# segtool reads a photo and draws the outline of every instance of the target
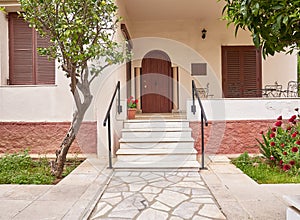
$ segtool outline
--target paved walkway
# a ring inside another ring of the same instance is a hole
[[[16,219],[25,220],[56,220],[119,219],[147,219],[163,220],[190,219],[215,219],[242,220],[246,219],[261,220],[269,219],[276,220],[284,220],[287,207],[282,195],[300,195],[300,184],[258,184],[230,163],[226,157],[214,156],[210,161],[206,159],[208,170],[179,172],[175,171],[169,172],[152,172],[148,171],[138,172],[128,172],[114,171],[107,169],[107,160],[95,158],[90,158],[84,162],[75,170],[58,184],[54,186],[36,185],[0,185],[0,220]]]
[[[199,220],[212,219],[226,219],[220,210],[214,198],[210,192],[197,171],[189,171],[149,172],[140,172],[136,171],[130,172],[126,172],[116,171],[90,218],[91,220],[102,219],[126,219],[149,220],[159,220],[168,219],[172,220],[187,219]]]

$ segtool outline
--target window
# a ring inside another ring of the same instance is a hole
[[[9,80],[9,84],[14,85],[30,85],[55,84],[55,60],[50,60],[50,62],[46,56],[40,56],[37,51],[37,47],[45,47],[49,45],[49,40],[40,37],[38,33],[32,28],[16,13],[9,13]]]
[[[261,52],[253,46],[222,46],[222,83],[223,93],[225,98],[234,98],[251,97],[255,97],[259,96],[258,90],[260,90],[262,85],[261,68]]]

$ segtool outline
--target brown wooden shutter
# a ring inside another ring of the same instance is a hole
[[[240,87],[241,83],[240,73],[241,61],[238,51],[227,51],[224,56],[227,62],[226,69],[224,76],[224,78],[226,77],[226,81],[225,78],[223,81],[224,94],[226,94],[225,98],[226,97],[229,98],[240,97],[241,95]]]
[[[253,46],[222,46],[222,85],[224,97],[229,98],[254,97],[260,96],[258,91],[261,87],[261,55],[260,51]]]
[[[33,69],[33,61],[34,63],[33,56],[33,34],[31,29],[25,21],[21,18],[19,18],[17,13],[9,13],[9,39],[10,55],[9,59],[10,71],[9,76],[10,74],[10,84],[17,85],[27,85],[34,84]]]
[[[254,97],[259,95],[259,92],[251,92],[253,91],[257,91],[262,88],[261,87],[261,81],[260,54],[257,50],[257,49],[253,47],[254,48],[249,48],[245,51],[242,51],[243,62],[243,66],[242,72],[244,84],[243,89],[243,97]]]
[[[19,17],[18,13],[9,13],[9,41],[10,55],[9,59],[10,71],[10,84],[15,85],[24,85],[47,84],[55,84],[55,60],[50,60],[50,62],[46,56],[40,56],[37,51],[37,47],[47,47],[51,41],[45,38],[41,38],[37,32],[33,29],[29,27],[28,23],[24,21],[24,19]]]
[[[39,52],[36,52],[36,61],[37,59],[36,66],[36,83],[39,84],[55,84],[55,60],[53,59],[50,60],[46,57],[48,56],[42,56],[37,53]],[[50,40],[46,38],[41,38],[39,34],[37,32],[37,48],[42,47],[40,48],[48,47],[50,44]]]

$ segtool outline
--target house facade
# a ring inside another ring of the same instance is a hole
[[[118,81],[121,83],[121,103],[124,109],[120,115],[116,110],[117,106],[113,104],[113,145],[117,150],[123,122],[126,118],[126,99],[131,95],[139,100],[137,108],[142,114],[165,113],[183,114],[190,122],[197,149],[200,136],[198,131],[199,125],[199,111],[194,115],[191,111],[192,88],[191,83],[193,79],[199,89],[203,89],[206,93],[203,103],[209,122],[206,134],[207,151],[213,153],[240,153],[244,151],[257,152],[255,140],[260,130],[272,125],[272,119],[276,119],[278,115],[289,117],[300,103],[298,97],[273,97],[263,98],[261,89],[268,85],[280,84],[286,90],[289,81],[297,81],[297,55],[277,54],[264,60],[259,51],[253,45],[250,33],[246,31],[239,31],[237,36],[234,35],[234,26],[228,26],[222,18],[223,2],[208,0],[190,0],[186,1],[172,0],[128,0],[124,1],[118,0],[119,13],[123,20],[117,32],[117,38],[121,41],[128,40],[133,55],[132,60],[125,64],[111,67],[101,74],[92,87],[94,98],[92,105],[86,115],[84,123],[73,148],[74,152],[97,153],[99,157],[107,155],[107,131],[102,124],[113,92]],[[36,54],[35,48],[46,44],[16,16],[15,12],[20,9],[17,1],[1,1],[0,4],[6,7],[7,14],[0,14],[0,77],[0,142],[1,152],[5,152],[6,147],[11,145],[15,148],[30,147],[49,153],[58,146],[71,119],[73,107],[68,80],[56,62],[48,63]]]

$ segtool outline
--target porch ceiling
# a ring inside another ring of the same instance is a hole
[[[206,20],[220,18],[223,6],[225,2],[219,2],[216,0],[125,0],[125,6],[126,10],[129,17],[132,22],[156,21],[163,20]]]

